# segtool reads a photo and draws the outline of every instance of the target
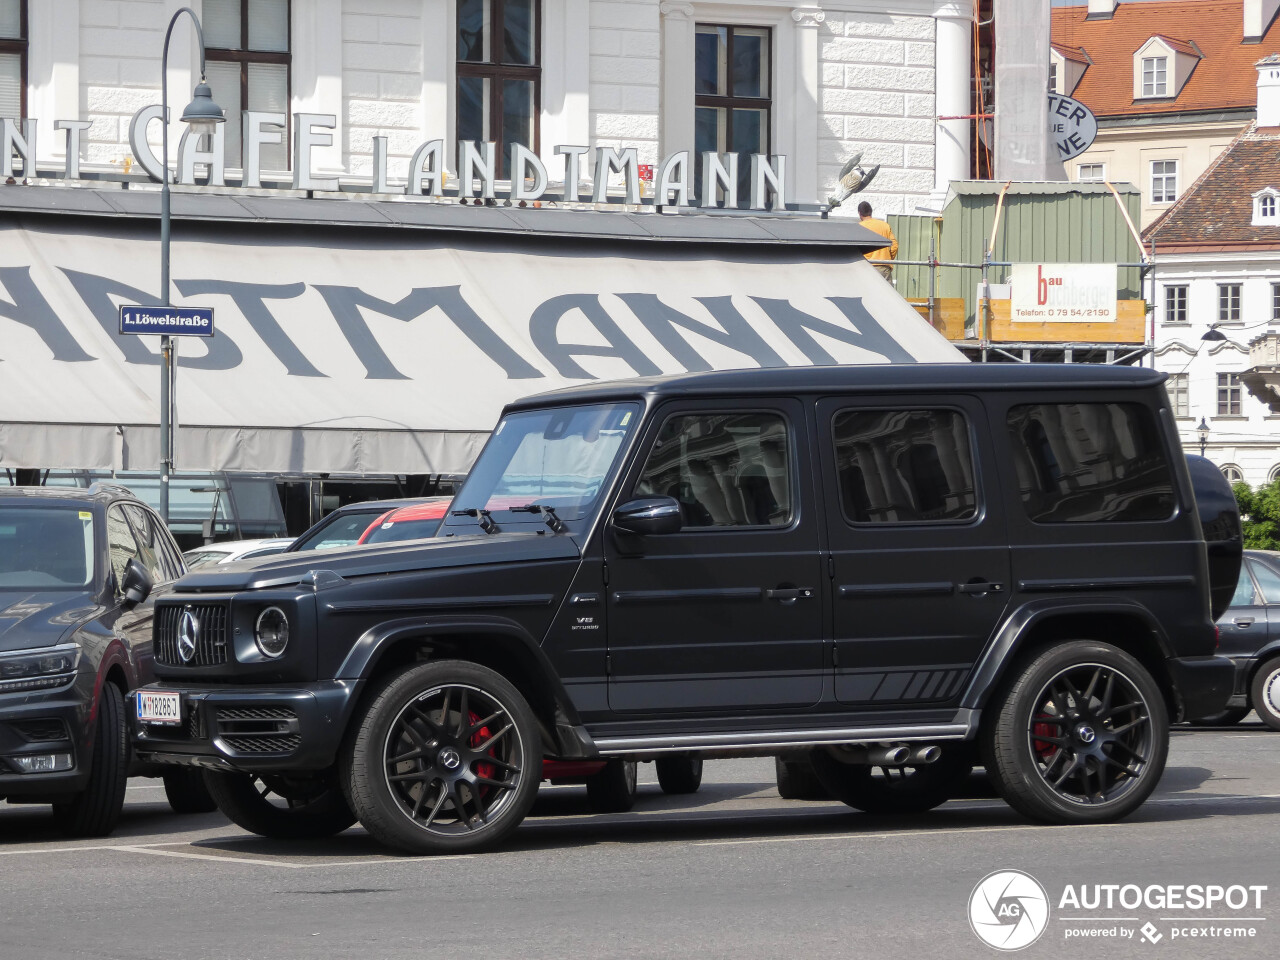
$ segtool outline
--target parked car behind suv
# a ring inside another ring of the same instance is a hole
[[[130,765],[124,695],[151,678],[152,604],[184,570],[178,548],[159,518],[125,488],[95,483],[88,491],[72,488],[0,487],[0,797],[12,803],[51,803],[58,825],[69,835],[92,836],[109,834],[119,818]],[[166,788],[175,811],[214,810],[201,780],[178,768],[164,768]]]
[[[1232,664],[1215,655],[1215,624],[1238,574],[1239,542],[1210,561],[1192,484],[1159,372],[1080,365],[954,364],[761,369],[584,385],[509,405],[434,539],[298,557],[286,555],[189,574],[158,608],[155,683],[135,701],[136,750],[154,761],[201,766],[222,811],[245,828],[269,836],[324,835],[359,820],[376,839],[405,851],[454,852],[496,844],[519,824],[534,799],[543,761],[804,754],[831,794],[866,812],[923,811],[946,801],[980,758],[1005,800],[1026,816],[1051,823],[1090,824],[1128,815],[1153,791],[1165,767],[1169,719],[1217,712],[1231,695]]]
[[[1201,722],[1221,725],[1236,724],[1254,708],[1262,722],[1274,730],[1280,730],[1280,551],[1247,550],[1231,605],[1219,621],[1221,636],[1220,652],[1236,665],[1235,694],[1227,709],[1211,716],[1198,718]]]

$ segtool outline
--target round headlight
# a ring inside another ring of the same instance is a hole
[[[260,651],[268,658],[278,658],[285,652],[289,638],[289,627],[286,615],[280,608],[272,606],[265,609],[258,616],[255,628],[255,641]]]

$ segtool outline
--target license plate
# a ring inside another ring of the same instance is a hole
[[[140,722],[154,724],[178,724],[182,722],[180,693],[139,691],[137,695],[137,717]]]

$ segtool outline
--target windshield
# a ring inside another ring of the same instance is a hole
[[[0,506],[0,589],[61,589],[90,587],[94,576],[94,540],[92,511],[80,509],[75,503],[61,506],[24,507]]]
[[[367,511],[359,511],[343,515],[321,527],[309,536],[301,538],[287,551],[325,550],[355,545],[369,525],[383,510],[379,508]]]
[[[581,519],[592,507],[639,418],[640,406],[635,403],[615,403],[598,405],[519,412],[501,420],[453,504],[447,523],[451,526],[476,522],[471,518],[454,515],[461,510],[487,510],[495,513],[533,504],[552,507],[561,520]]]
[[[363,544],[431,538],[435,535],[441,524],[441,517],[395,522],[391,521],[385,522],[364,537]]]

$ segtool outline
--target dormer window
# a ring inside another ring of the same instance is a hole
[[[1050,51],[1049,92],[1071,97],[1081,81],[1085,72],[1092,62],[1083,48],[1069,47],[1064,45],[1052,44]]]
[[[1167,66],[1168,62],[1167,57],[1151,57],[1142,59],[1142,97],[1163,97],[1168,96]]]
[[[1160,35],[1152,36],[1135,52],[1133,61],[1134,99],[1174,98],[1178,96],[1203,56],[1195,42],[1179,40]]]
[[[1253,213],[1251,225],[1258,226],[1280,226],[1280,190],[1274,187],[1268,186],[1252,195],[1253,203]]]

